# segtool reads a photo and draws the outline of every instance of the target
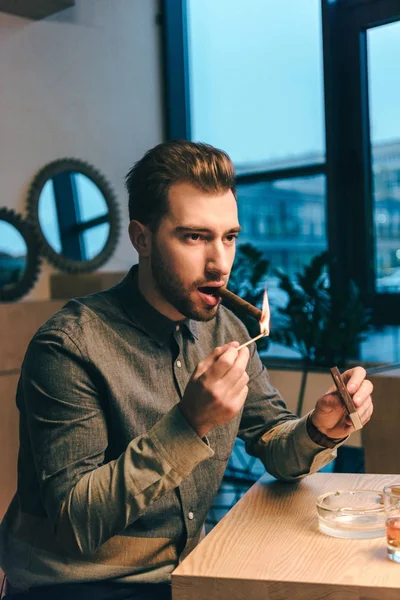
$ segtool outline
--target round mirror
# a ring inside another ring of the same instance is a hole
[[[119,231],[119,213],[114,194],[105,178],[93,167],[87,163],[76,159],[61,159],[48,164],[36,176],[29,191],[27,205],[28,219],[34,228],[42,246],[42,252],[52,264],[67,272],[79,273],[92,271],[98,268],[109,259],[117,244]]]
[[[0,302],[7,302],[19,299],[32,288],[37,279],[40,267],[40,260],[38,252],[38,244],[31,228],[19,215],[10,209],[0,208]]]

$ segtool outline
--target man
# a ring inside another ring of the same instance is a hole
[[[220,305],[214,288],[226,285],[234,258],[236,238],[239,230],[233,167],[227,154],[210,146],[182,141],[163,143],[148,152],[127,174],[131,240],[140,260],[121,283],[109,290],[71,301],[38,330],[27,351],[16,398],[21,415],[18,491],[2,524],[3,549],[2,564],[13,591],[25,591],[27,598],[88,599],[169,598],[170,573],[201,539],[204,520],[216,494],[237,434],[245,440],[248,452],[261,458],[271,475],[290,482],[319,469],[335,457],[335,449],[353,430],[333,387],[318,401],[312,414],[300,419],[287,410],[277,391],[273,389],[254,347],[236,349],[249,336],[242,323],[228,310]],[[364,424],[372,414],[371,383],[365,380],[365,371],[359,367],[346,372],[345,378]]]

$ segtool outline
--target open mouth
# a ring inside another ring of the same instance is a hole
[[[218,297],[219,297],[219,295],[216,290],[218,290],[218,287],[214,286],[202,286],[197,289],[200,291],[200,292],[208,295],[212,295]]]
[[[208,305],[212,306],[216,306],[220,301],[220,297],[217,292],[218,287],[214,286],[202,286],[198,288],[198,292],[201,297]]]

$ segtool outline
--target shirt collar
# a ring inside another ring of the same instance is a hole
[[[126,277],[117,286],[117,291],[124,309],[128,315],[136,325],[156,341],[160,346],[164,346],[170,339],[177,326],[181,326],[182,334],[187,336],[193,339],[197,339],[196,330],[198,323],[188,318],[181,321],[173,321],[160,313],[148,303],[139,290],[138,283],[138,265],[134,265],[130,270]]]

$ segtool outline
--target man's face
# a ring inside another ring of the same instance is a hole
[[[175,321],[187,317],[201,321],[211,320],[217,312],[220,300],[217,296],[212,294],[212,288],[224,285],[228,280],[234,258],[236,238],[240,228],[238,220],[237,205],[234,195],[230,190],[219,194],[213,193],[206,193],[189,184],[182,183],[171,186],[169,193],[169,211],[161,221],[158,229],[152,238],[150,262],[153,288],[157,298],[156,308]]]

